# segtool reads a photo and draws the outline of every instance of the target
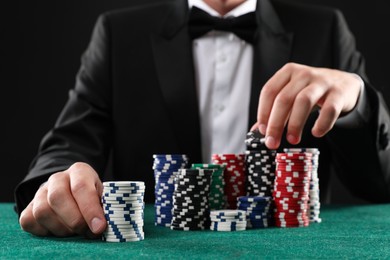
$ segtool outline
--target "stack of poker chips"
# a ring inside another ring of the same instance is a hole
[[[320,217],[320,209],[321,205],[320,204],[319,191],[320,193],[319,184],[318,170],[319,164],[319,157],[320,153],[317,148],[286,148],[283,152],[292,153],[299,153],[306,152],[312,154],[312,160],[311,158],[312,165],[310,185],[309,196],[309,210],[308,214],[311,222],[321,223],[322,219]]]
[[[144,221],[144,198],[145,186],[144,182],[119,181],[121,182],[104,182],[103,185],[102,203],[107,223],[107,227],[102,236],[103,241],[112,242],[122,242],[139,241],[144,240],[144,233],[143,229]]]
[[[172,220],[170,228],[173,230],[182,230],[186,231],[193,230],[204,230],[209,223],[209,198],[211,178],[213,170],[203,169],[180,169],[175,178],[175,189],[173,197],[173,211]]]
[[[276,151],[272,150],[268,150],[264,144],[264,139],[257,129],[248,133],[245,142],[246,146],[245,159],[246,171],[247,179],[246,186],[247,196],[253,196],[272,197],[275,175],[275,161]]]
[[[197,169],[209,169],[213,170],[210,189],[209,200],[209,204],[210,210],[215,210],[224,209],[225,207],[224,186],[225,186],[224,175],[224,171],[225,167],[223,165],[215,164],[194,164],[193,163],[192,168]]]
[[[217,231],[241,231],[246,230],[247,223],[246,218],[245,211],[239,210],[215,210],[210,212],[210,219],[211,221],[210,230]]]
[[[308,210],[309,192],[309,187],[311,175],[311,163],[312,155],[309,153],[278,153],[276,159],[276,173],[274,195],[275,212],[274,217],[275,225],[279,227],[303,227],[309,225],[309,219],[307,214]]]
[[[237,209],[237,197],[244,196],[246,191],[245,186],[245,156],[242,154],[213,154],[212,159],[213,163],[218,164],[225,166],[224,178],[225,182],[226,209]]]
[[[154,161],[153,167],[155,180],[155,225],[169,227],[171,223],[172,219],[173,203],[173,195],[175,187],[175,177],[179,170],[180,169],[186,167],[188,160],[187,155],[169,155],[161,154],[159,155],[153,155]]]
[[[248,228],[256,229],[260,228],[270,227],[273,219],[273,212],[271,211],[272,207],[272,197],[250,196],[244,196],[238,198],[237,206],[238,205],[238,210],[242,210],[246,212],[247,229]]]

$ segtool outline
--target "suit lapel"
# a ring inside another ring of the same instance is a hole
[[[192,43],[189,37],[187,26],[188,6],[187,1],[175,1],[172,11],[168,16],[159,33],[152,35],[151,39],[153,48],[157,73],[159,80],[162,93],[171,119],[171,124],[176,137],[180,153],[188,154],[193,161],[200,161],[201,159],[199,114],[197,96],[197,92],[195,87],[192,48]],[[158,125],[155,130],[158,131]]]
[[[292,33],[286,33],[272,5],[269,0],[258,0],[256,15],[257,15],[258,29],[254,46],[254,52],[250,106],[249,119],[249,129],[257,120],[257,110],[259,97],[262,86],[267,82],[270,77],[285,64],[290,60],[292,41],[293,36]]]

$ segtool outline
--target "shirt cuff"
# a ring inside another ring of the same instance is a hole
[[[336,122],[335,126],[343,128],[354,128],[359,127],[366,123],[369,117],[370,113],[370,107],[368,103],[367,97],[366,95],[365,84],[361,77],[357,74],[353,74],[355,77],[359,79],[361,83],[361,87],[359,97],[356,105],[354,109],[345,115],[339,117]]]

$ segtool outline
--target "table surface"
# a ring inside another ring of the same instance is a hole
[[[196,231],[173,231],[168,228],[154,226],[154,209],[152,205],[147,205],[145,212],[145,240],[140,242],[118,243],[110,243],[97,240],[88,240],[81,237],[61,238],[42,238],[33,236],[21,230],[18,223],[18,218],[13,209],[13,204],[0,204],[0,259],[31,259],[35,258],[46,259],[127,259],[131,258],[156,259],[201,259],[242,258],[247,259],[270,258],[284,259],[341,258],[363,259],[372,258],[379,259],[390,258],[390,204],[379,205],[341,206],[331,206],[323,207],[321,214],[323,222],[319,224],[312,224],[308,227],[302,228],[272,228],[232,232]]]

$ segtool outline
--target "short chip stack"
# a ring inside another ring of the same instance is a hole
[[[143,229],[144,221],[144,198],[145,186],[144,182],[118,181],[120,182],[104,182],[103,185],[102,203],[107,223],[107,227],[102,236],[102,240],[109,242],[127,242],[144,240],[144,233]]]
[[[210,189],[209,200],[209,204],[210,210],[216,210],[223,209],[225,208],[224,185],[225,187],[224,175],[224,171],[225,167],[223,165],[215,164],[194,164],[193,163],[192,168],[197,169],[209,169],[213,170]]]
[[[245,211],[239,210],[216,210],[210,212],[210,219],[211,221],[210,230],[217,231],[241,231],[246,230],[247,223],[246,218]]]
[[[245,142],[247,149],[245,153],[245,160],[247,181],[246,185],[247,195],[249,196],[253,196],[272,197],[273,190],[274,186],[275,172],[275,161],[276,151],[272,150],[268,150],[264,144],[264,139],[257,129],[248,133],[247,134]]]
[[[180,169],[186,167],[188,160],[187,156],[178,154],[176,155],[161,154],[157,155],[153,155],[154,161],[153,167],[155,180],[155,225],[170,227],[172,219],[173,201],[173,195],[175,187],[174,179],[179,170]]]
[[[238,198],[237,206],[239,210],[243,210],[246,214],[247,228],[255,229],[268,227],[272,225],[273,219],[273,211],[270,209],[273,209],[272,204],[272,197],[250,196],[244,196]]]
[[[182,230],[186,231],[193,230],[204,230],[209,224],[209,197],[211,178],[213,170],[201,169],[180,169],[175,179],[175,189],[173,199],[173,214],[170,228],[174,230]]]
[[[213,163],[218,164],[225,166],[225,170],[224,174],[225,184],[226,208],[231,209],[237,209],[237,197],[244,196],[246,192],[245,185],[245,155],[241,154],[213,154],[212,159]]]
[[[275,212],[274,217],[275,225],[279,227],[303,227],[309,225],[309,219],[307,215],[308,209],[309,191],[309,187],[311,175],[311,163],[312,155],[309,153],[278,153],[276,159],[276,173],[274,195]]]
[[[318,170],[319,164],[319,157],[320,153],[317,148],[285,148],[284,152],[296,153],[300,153],[305,152],[312,154],[312,160],[311,158],[312,165],[310,185],[309,198],[309,208],[308,215],[309,213],[310,222],[320,223],[323,221],[320,217],[320,206],[321,208],[320,202],[319,191],[320,193],[319,184]]]

